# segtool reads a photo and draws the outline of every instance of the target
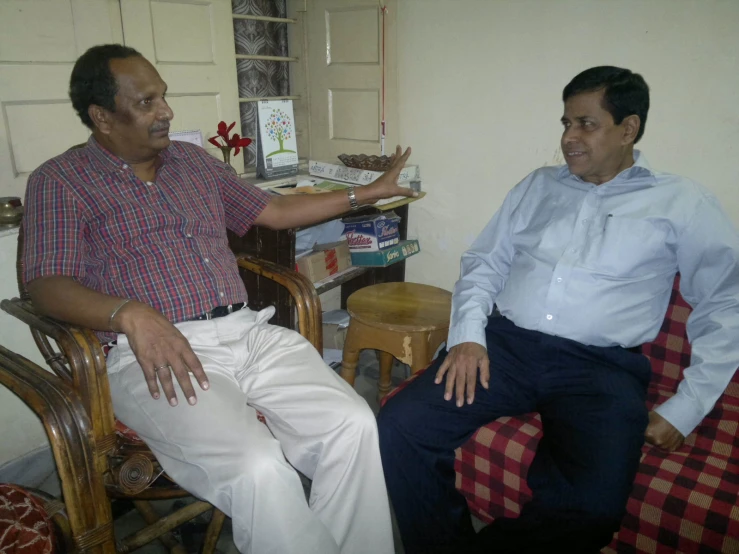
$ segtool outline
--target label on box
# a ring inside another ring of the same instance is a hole
[[[406,240],[393,247],[373,252],[367,251],[351,251],[351,257],[352,265],[359,266],[384,267],[405,259],[421,251],[418,240]]]
[[[351,251],[377,251],[397,245],[400,241],[399,236],[399,218],[393,214],[389,216],[377,215],[344,219],[344,235]]]

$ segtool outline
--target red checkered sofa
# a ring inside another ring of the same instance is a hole
[[[688,436],[683,447],[672,454],[645,444],[640,467],[621,528],[603,553],[701,553],[739,554],[739,371],[727,390],[698,428]],[[479,429],[466,444],[456,451],[456,487],[466,496],[471,513],[487,523],[500,516],[515,517],[532,495],[525,478],[542,434],[540,416],[533,413],[522,416],[501,418]],[[683,371],[690,363],[690,347],[686,333],[686,322],[691,308],[679,294],[679,276],[675,282],[668,310],[659,335],[652,343],[644,345],[643,352],[651,359],[653,374],[648,393],[648,408],[660,404],[675,393]],[[407,385],[409,379],[396,389],[396,393]]]

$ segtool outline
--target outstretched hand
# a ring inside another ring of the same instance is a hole
[[[418,193],[407,187],[402,187],[397,184],[399,175],[411,154],[411,148],[409,147],[403,152],[401,146],[397,145],[392,164],[388,170],[384,172],[381,176],[369,185],[363,187],[366,191],[370,202],[375,202],[381,199],[397,196],[416,197]]]
[[[117,317],[119,330],[126,335],[132,350],[143,371],[150,393],[155,400],[160,397],[159,382],[170,405],[176,406],[178,402],[173,379],[174,374],[189,404],[194,405],[197,401],[196,395],[189,373],[193,374],[203,391],[209,388],[208,379],[198,358],[193,351],[188,341],[176,327],[163,315],[149,306],[133,301],[123,307]]]
[[[468,404],[473,404],[479,367],[480,382],[486,390],[489,386],[489,360],[486,348],[479,344],[472,342],[465,342],[452,347],[436,374],[435,383],[440,385],[446,373],[446,383],[444,397],[446,401],[451,400],[456,388],[456,403],[458,407],[462,407],[466,398]]]

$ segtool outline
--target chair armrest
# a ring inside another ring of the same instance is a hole
[[[313,284],[303,275],[289,268],[247,254],[243,254],[236,257],[239,267],[246,269],[260,276],[273,281],[286,288],[294,299],[298,314],[298,325],[300,334],[306,338],[316,349],[321,355],[323,342],[322,333],[322,312],[320,299]]]
[[[64,501],[66,505],[72,531],[88,544],[79,546],[91,547],[107,542],[113,544],[110,504],[99,500],[107,498],[100,473],[95,469],[94,439],[91,422],[79,397],[71,386],[58,377],[19,355],[0,346],[0,382],[25,402],[43,423],[50,443],[62,485]],[[95,533],[78,534],[93,528]]]
[[[80,397],[89,418],[96,423],[94,427],[99,463],[104,463],[104,457],[115,446],[115,420],[112,410],[105,358],[99,341],[91,330],[79,328],[38,313],[30,301],[17,298],[0,301],[0,308],[29,326],[35,342],[48,365],[63,382],[72,387]],[[51,341],[55,341],[61,351],[57,352]]]

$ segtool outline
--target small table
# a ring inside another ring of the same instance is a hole
[[[344,346],[341,375],[349,384],[353,385],[360,351],[368,348],[380,351],[380,377],[378,383],[378,398],[382,399],[390,390],[393,357],[410,366],[412,374],[428,366],[438,347],[447,339],[451,308],[451,293],[443,289],[423,284],[401,282],[377,284],[360,289],[349,296],[346,306],[351,318]]]

